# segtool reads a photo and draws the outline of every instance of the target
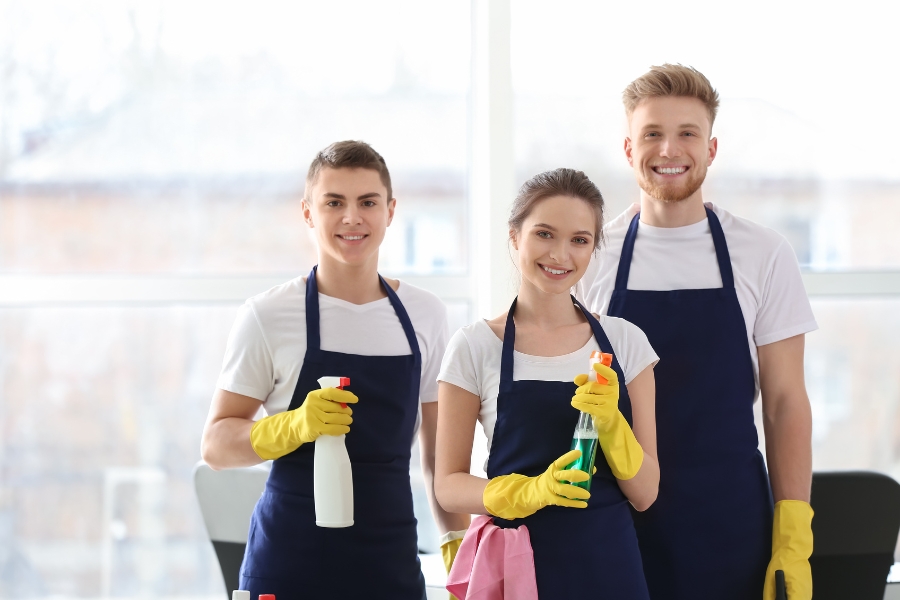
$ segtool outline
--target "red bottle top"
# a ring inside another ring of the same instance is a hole
[[[260,594],[258,598],[260,600],[276,600],[275,595],[273,594]]]

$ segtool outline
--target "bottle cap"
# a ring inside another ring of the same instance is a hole
[[[260,600],[276,600],[276,598],[274,594],[260,594],[258,598]]]
[[[250,600],[250,592],[245,590],[234,590],[232,594],[232,600]]]

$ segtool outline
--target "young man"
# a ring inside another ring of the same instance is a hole
[[[241,587],[256,595],[273,592],[280,599],[316,599],[382,597],[421,600],[425,593],[417,552],[416,530],[409,476],[410,448],[418,425],[427,490],[440,528],[444,531],[465,529],[469,516],[444,513],[433,500],[434,447],[437,417],[437,376],[447,339],[446,309],[434,295],[406,283],[378,276],[378,251],[395,210],[389,173],[383,158],[364,142],[334,143],[315,157],[307,175],[303,214],[318,242],[318,264],[307,277],[297,278],[248,300],[239,312],[227,345],[224,363],[203,435],[202,456],[214,468],[230,468],[274,460],[266,488],[254,512],[241,573]],[[353,473],[354,525],[344,528],[316,527],[313,487],[314,441],[321,435],[345,435]],[[318,377],[341,376],[350,378],[349,390],[319,389]],[[252,420],[262,404],[268,416]]]
[[[626,88],[623,97],[630,125],[624,151],[641,187],[641,200],[605,227],[608,242],[597,258],[582,290],[593,311],[626,319],[642,329],[661,359],[656,368],[658,449],[661,476],[658,500],[648,511],[634,514],[648,583],[653,600],[712,598],[757,600],[774,598],[774,571],[784,570],[790,600],[808,600],[811,596],[810,556],[812,549],[810,494],[811,474],[811,414],[803,373],[804,334],[817,328],[792,249],[781,235],[703,201],[701,185],[717,153],[717,140],[711,136],[719,96],[702,74],[692,68],[668,64],[653,68]],[[768,468],[759,452],[752,406],[759,391],[762,397]]]

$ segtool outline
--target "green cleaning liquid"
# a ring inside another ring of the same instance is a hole
[[[581,451],[581,457],[566,467],[568,469],[578,469],[588,474],[589,478],[583,482],[569,482],[590,492],[598,443],[598,433],[591,415],[586,413],[580,413],[571,445],[571,450],[577,449]],[[612,365],[613,355],[594,350],[589,357],[589,371],[598,383],[605,385],[608,381],[594,371],[593,365],[598,362],[608,367]]]
[[[598,442],[598,432],[594,426],[592,416],[582,412],[572,439],[571,450],[577,449],[581,451],[581,456],[565,468],[570,469],[577,469],[583,471],[589,475],[589,479],[583,482],[571,482],[571,484],[590,491],[593,472]]]

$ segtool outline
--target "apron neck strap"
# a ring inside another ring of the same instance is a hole
[[[383,277],[379,275],[382,286],[389,299],[402,326],[412,353],[420,363],[421,360],[421,354],[415,331],[407,312],[404,306],[396,293],[386,281]]]
[[[306,286],[306,315],[307,349],[317,351],[321,349],[320,318],[317,281],[316,282],[317,264],[312,269],[307,279]],[[420,361],[421,354],[415,331],[405,308],[396,293],[384,279],[379,275],[380,282],[402,326],[412,353]]]
[[[319,311],[318,290],[316,278],[317,269],[317,265],[312,268],[307,278],[306,285],[305,311],[307,339],[307,350],[319,351],[321,345],[319,321]]]
[[[723,284],[723,288],[728,289],[734,288],[733,270],[731,265],[730,256],[724,234],[718,218],[711,209],[704,206],[713,240],[720,273]],[[638,231],[640,212],[633,217],[626,234],[618,266],[614,290],[626,290],[627,286],[636,238]]]
[[[513,318],[517,302],[517,297],[512,303],[509,310],[505,326],[501,359],[500,390],[505,392],[510,390],[513,382],[515,334],[515,324]],[[590,325],[593,334],[602,352],[614,354],[612,346],[598,321],[574,296],[570,296],[574,305],[581,310]]]
[[[515,326],[513,317],[517,303],[517,296],[513,301],[509,309],[504,333],[501,360],[500,383],[500,391],[506,391],[512,386],[513,380],[514,356],[515,334]]]
[[[572,295],[572,302],[581,310],[591,327],[593,335],[597,342],[601,352],[612,354],[615,356],[612,346],[607,337],[598,320]]]
[[[723,288],[729,289],[734,288],[734,279],[730,256],[724,234],[719,220],[715,213],[710,209],[706,208],[708,220],[715,247],[721,277],[723,284]]]
[[[630,224],[625,237],[618,266],[614,290],[625,290],[627,287],[635,240],[637,235],[640,213],[638,212],[633,218]]]

